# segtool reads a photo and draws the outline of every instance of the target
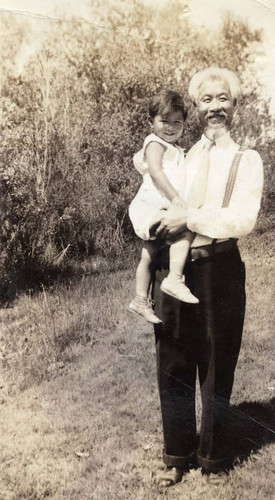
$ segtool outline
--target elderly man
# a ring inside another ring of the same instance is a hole
[[[245,308],[245,270],[237,245],[237,239],[248,234],[254,226],[260,206],[263,181],[263,172],[261,159],[256,151],[242,148],[231,139],[229,130],[240,92],[239,80],[235,74],[225,69],[209,68],[194,75],[190,83],[189,92],[193,102],[197,109],[204,134],[188,153],[186,159],[186,186],[185,197],[188,206],[187,210],[169,211],[162,220],[157,232],[164,238],[172,239],[187,229],[196,233],[185,270],[187,284],[200,301],[197,305],[183,303],[160,291],[160,284],[167,273],[168,250],[161,251],[154,286],[154,297],[156,305],[156,313],[164,323],[155,327],[156,337],[158,378],[164,433],[164,459],[167,469],[158,479],[162,488],[178,483],[195,455],[204,472],[217,472],[228,467],[233,458],[227,445],[230,440],[230,429],[228,419],[230,412],[229,403],[241,341]],[[196,436],[195,399],[195,386],[197,369],[202,397],[202,409],[199,445]],[[192,207],[192,200],[187,197],[197,187],[196,199],[201,199],[201,207]]]

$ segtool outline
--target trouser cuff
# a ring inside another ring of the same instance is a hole
[[[169,467],[174,467],[185,468],[188,464],[196,455],[196,451],[192,451],[189,455],[183,456],[175,456],[166,454],[163,450],[163,460],[165,464]]]
[[[210,472],[218,472],[231,467],[233,462],[233,458],[223,458],[215,460],[210,459],[203,457],[197,451],[197,462],[199,466]]]

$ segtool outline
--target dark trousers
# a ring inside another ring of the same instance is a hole
[[[228,424],[230,411],[229,402],[233,385],[234,373],[240,349],[245,307],[245,270],[237,248],[193,261],[189,259],[185,268],[186,284],[201,302],[196,305],[183,303],[161,292],[159,286],[167,274],[168,260],[168,248],[161,252],[153,286],[153,295],[156,305],[155,311],[164,323],[155,327],[156,340],[158,381],[163,422],[164,442],[164,462],[170,466],[185,466],[197,447],[196,438],[195,394],[196,375],[198,370],[202,399],[202,408],[199,449],[197,456],[199,465],[209,470],[222,468],[228,458],[227,444],[230,439],[230,430]]]

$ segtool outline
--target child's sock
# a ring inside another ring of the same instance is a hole
[[[183,277],[183,275],[179,273],[172,272],[170,271],[167,277],[168,280],[171,281],[176,281],[174,280],[182,282],[182,279],[184,282]]]
[[[134,298],[135,302],[142,303],[147,303],[147,298],[146,296],[136,295]]]

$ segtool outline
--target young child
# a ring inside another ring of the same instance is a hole
[[[135,168],[143,175],[143,182],[137,194],[131,203],[129,209],[130,218],[136,233],[144,241],[141,256],[136,273],[136,295],[129,305],[129,310],[144,316],[147,321],[154,323],[161,323],[160,319],[153,313],[152,302],[148,297],[151,281],[151,263],[160,244],[150,230],[154,224],[160,220],[165,210],[171,207],[185,208],[186,204],[180,196],[183,189],[184,177],[183,165],[184,159],[183,150],[176,144],[182,133],[187,115],[181,95],[170,90],[162,92],[153,99],[149,107],[149,111],[153,132],[146,137],[142,148],[133,158]],[[182,301],[190,303],[199,303],[198,299],[194,296],[184,283],[183,271],[190,245],[194,238],[194,234],[187,231],[184,237],[170,245],[169,258],[169,273],[160,286],[162,291]]]

